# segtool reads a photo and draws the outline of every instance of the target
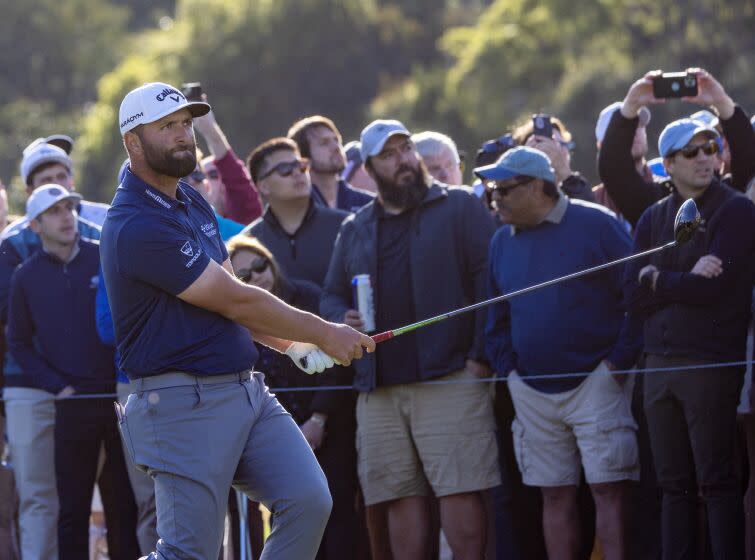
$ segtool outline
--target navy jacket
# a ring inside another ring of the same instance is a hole
[[[299,228],[291,236],[283,228],[269,206],[263,215],[244,229],[243,233],[256,237],[272,252],[286,277],[290,279],[306,280],[322,287],[328,267],[328,259],[341,224],[348,215],[345,211],[319,206],[313,196],[308,210]]]
[[[429,190],[414,217],[410,245],[413,296],[417,321],[483,300],[486,294],[487,251],[494,229],[493,220],[478,200],[464,189],[442,186],[436,183]],[[344,221],[334,248],[320,304],[321,315],[327,320],[342,322],[346,311],[353,308],[351,279],[357,274],[369,274],[373,279],[377,279],[377,202],[373,201]],[[432,379],[464,368],[467,358],[485,362],[484,337],[485,309],[441,322],[416,331],[421,379]],[[360,391],[370,391],[376,387],[375,354],[367,354],[353,363],[356,372],[355,388]],[[380,306],[377,295],[373,293],[375,307]]]
[[[633,309],[644,316],[645,352],[665,356],[682,356],[707,361],[737,361],[745,359],[746,343],[755,261],[755,206],[743,195],[715,180],[696,201],[703,221],[689,242],[646,258],[631,261],[626,270],[629,302]],[[642,251],[673,240],[673,219],[684,199],[675,192],[645,211],[637,224],[633,251]],[[699,258],[712,253],[723,261],[723,274],[714,278],[706,278],[690,273]],[[648,264],[654,264],[660,271],[655,290],[637,283],[638,271]]]
[[[9,348],[20,364],[24,374],[34,382],[34,386],[55,394],[69,384],[79,393],[113,392],[115,387],[115,375],[112,350],[99,340],[95,323],[95,298],[99,275],[99,246],[81,239],[78,254],[68,263],[64,263],[54,256],[42,251],[37,252],[16,270],[11,281],[8,338]]]

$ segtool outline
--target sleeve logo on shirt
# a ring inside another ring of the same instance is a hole
[[[210,222],[203,225],[201,227],[202,232],[209,238],[211,238],[217,235],[217,229],[214,224]]]
[[[181,247],[180,252],[189,257],[192,257],[194,254],[193,250],[189,241],[188,241]]]

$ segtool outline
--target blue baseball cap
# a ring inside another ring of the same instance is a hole
[[[551,161],[546,154],[539,150],[525,146],[521,146],[509,150],[494,164],[476,168],[473,172],[482,180],[504,180],[519,176],[525,176],[542,179],[550,182],[555,183],[555,173],[551,165]]]
[[[360,136],[360,149],[362,161],[366,162],[368,158],[379,154],[390,137],[397,135],[411,136],[411,134],[401,122],[396,120],[375,120],[363,129]]]
[[[647,166],[650,170],[654,178],[660,179],[660,180],[668,178],[668,174],[666,170],[663,162],[663,158],[657,157],[647,162]]]
[[[658,143],[659,150],[661,157],[666,157],[673,152],[678,150],[686,146],[694,136],[700,133],[705,133],[711,138],[716,139],[720,136],[717,131],[709,125],[701,121],[690,118],[684,118],[672,122],[666,126],[660,135]]]

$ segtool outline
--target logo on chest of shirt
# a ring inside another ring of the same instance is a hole
[[[203,225],[201,227],[202,232],[209,238],[211,238],[217,235],[217,229],[214,224],[210,222]]]

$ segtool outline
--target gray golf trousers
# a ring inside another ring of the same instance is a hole
[[[205,378],[180,373],[171,373],[136,380],[125,407],[119,408],[119,423],[124,443],[138,468],[147,471],[155,482],[158,540],[155,551],[147,558],[158,560],[216,560],[221,546],[229,488],[233,485],[254,500],[263,503],[271,512],[272,530],[260,559],[303,560],[315,558],[332,505],[326,479],[312,451],[292,418],[268,391],[261,373],[245,373]]]

